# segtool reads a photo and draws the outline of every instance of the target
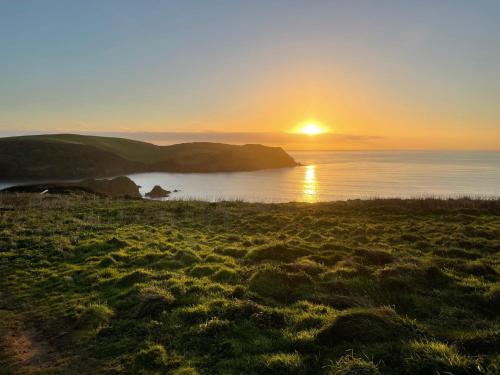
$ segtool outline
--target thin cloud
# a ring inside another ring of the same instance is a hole
[[[307,135],[277,132],[227,132],[206,131],[202,132],[112,132],[98,133],[101,135],[130,138],[162,144],[185,142],[203,142],[242,143],[286,144],[297,143],[313,139]],[[368,142],[380,140],[384,137],[377,136],[369,136],[346,134],[327,133],[314,136],[314,141],[318,143],[339,142]]]
[[[213,142],[237,144],[248,144],[255,143],[273,146],[281,146],[288,149],[305,148],[334,148],[351,144],[354,148],[362,145],[369,146],[384,138],[379,136],[370,136],[349,134],[327,133],[313,136],[313,137],[302,134],[279,132],[224,132],[207,130],[199,132],[131,132],[127,131],[115,132],[68,131],[63,132],[59,131],[45,132],[25,130],[21,131],[11,130],[4,130],[0,132],[0,137],[24,135],[60,133],[74,133],[86,135],[90,135],[116,137],[126,138],[148,142],[160,145],[191,142]]]

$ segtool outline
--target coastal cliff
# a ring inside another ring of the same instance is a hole
[[[242,145],[202,142],[186,143],[167,146],[159,146],[149,143],[120,138],[87,136],[67,134],[0,138],[0,179],[6,180],[11,179],[19,180],[34,179],[63,179],[101,177],[144,172],[214,172],[247,171],[263,169],[290,167],[297,165],[293,158],[280,147],[271,147],[255,144]]]

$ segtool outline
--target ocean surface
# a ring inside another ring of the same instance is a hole
[[[159,185],[168,190],[181,190],[171,195],[170,199],[198,199],[210,201],[227,200],[240,200],[254,202],[288,202],[292,201],[311,202],[354,199],[397,197],[405,198],[414,197],[455,197],[466,196],[492,198],[500,196],[500,152],[473,152],[385,151],[288,151],[296,160],[305,165],[291,168],[247,172],[217,173],[145,173],[128,175],[140,186],[143,194],[151,190],[154,185]],[[0,188],[14,184],[0,182]]]

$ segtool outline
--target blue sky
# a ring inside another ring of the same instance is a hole
[[[365,147],[392,148],[397,145],[412,148],[494,148],[494,142],[500,140],[500,2],[493,1],[184,1],[10,1],[0,1],[0,132],[192,132],[287,132],[302,121],[317,120],[338,135],[361,137],[379,142]]]

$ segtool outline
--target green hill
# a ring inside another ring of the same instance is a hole
[[[197,142],[163,146],[122,138],[89,136],[70,134],[53,134],[0,138],[0,179],[27,179],[99,177],[140,172],[203,172],[242,171],[295,166],[296,162],[281,148],[258,145],[231,145],[219,143]]]
[[[110,152],[128,160],[143,162],[155,162],[164,160],[162,153],[163,147],[148,143],[124,138],[92,136],[73,134],[50,134],[46,135],[35,135],[12,137],[0,139],[0,142],[5,141],[32,141],[52,143],[62,143],[76,145],[81,145],[94,147],[104,151]]]

